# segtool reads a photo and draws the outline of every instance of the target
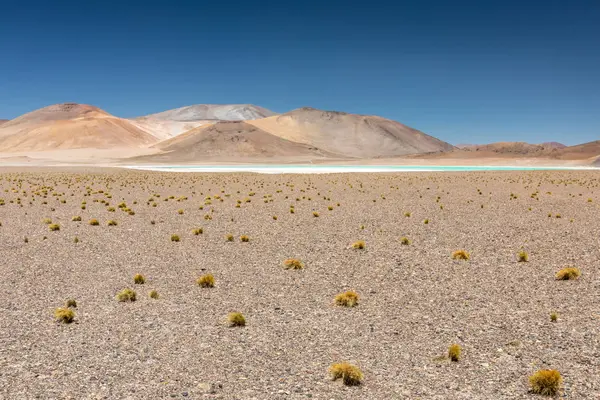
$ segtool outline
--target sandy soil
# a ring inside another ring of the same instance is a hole
[[[0,223],[0,305],[3,315],[0,331],[0,398],[139,399],[180,398],[269,399],[537,399],[528,392],[527,376],[542,368],[558,369],[564,377],[562,396],[574,399],[597,399],[600,395],[600,289],[598,212],[600,204],[600,180],[595,172],[527,172],[295,175],[210,174],[175,174],[98,169],[2,168],[0,176]],[[330,364],[346,360],[362,368],[364,384],[349,388],[327,376]],[[69,298],[78,300],[74,324],[55,323],[52,312]],[[361,296],[357,308],[334,306],[334,295],[352,288]],[[567,266],[578,266],[583,274],[578,281],[556,281],[553,274]],[[226,318],[230,311],[243,312],[248,322],[244,328],[227,327]],[[463,346],[463,358],[456,363],[441,358],[453,342]],[[137,290],[138,301],[120,304],[114,296],[126,287]],[[195,278],[210,271],[217,281],[213,289],[198,288]],[[304,270],[284,270],[281,262],[291,256],[305,261]],[[463,248],[471,253],[470,261],[452,261],[450,253]],[[530,255],[528,263],[517,263],[515,254],[522,248]],[[367,242],[364,251],[347,248],[356,239]],[[135,273],[146,275],[146,285],[133,285]],[[123,201],[136,213],[132,216],[116,207]],[[60,225],[60,231],[50,231],[45,217]],[[150,290],[158,290],[159,300],[147,297]],[[399,242],[403,235],[412,241],[407,247]],[[558,322],[550,322],[550,312],[558,312]],[[171,234],[180,234],[181,242],[171,242]],[[192,229],[201,227],[205,233],[193,236]],[[235,242],[226,242],[225,234],[234,234]],[[91,218],[98,218],[100,226],[88,225]],[[237,239],[244,234],[251,238],[247,244]],[[117,209],[111,213],[101,201]]]

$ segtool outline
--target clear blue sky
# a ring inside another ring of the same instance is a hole
[[[493,0],[335,1],[199,1],[21,1],[4,1],[0,9],[0,118],[12,118],[37,108],[61,102],[89,103],[121,117],[132,117],[197,103],[254,103],[281,113],[302,106],[384,116],[404,123],[452,143],[478,143],[505,140],[545,141],[554,140],[571,144],[600,139],[600,0]]]

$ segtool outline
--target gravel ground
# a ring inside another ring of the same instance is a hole
[[[174,398],[273,399],[536,399],[529,391],[527,378],[538,369],[559,369],[565,381],[560,396],[575,399],[600,399],[600,257],[598,217],[600,204],[599,176],[592,172],[518,172],[291,175],[157,173],[114,170],[39,169],[24,171],[1,169],[0,244],[0,399],[147,399]],[[348,387],[328,376],[329,365],[344,361],[357,365],[365,375],[362,386]],[[70,298],[77,299],[75,322],[68,324],[56,323],[52,313]],[[360,295],[359,306],[350,309],[334,305],[335,295],[353,289]],[[570,265],[582,269],[582,278],[574,281],[555,281],[555,272]],[[138,301],[120,304],[114,296],[126,287],[137,290]],[[454,342],[463,346],[459,363],[440,358]],[[226,315],[233,311],[245,314],[246,327],[229,328]],[[216,276],[215,288],[200,288],[194,281],[208,271]],[[281,262],[291,257],[302,259],[306,269],[285,271]],[[470,261],[451,260],[452,251],[465,248],[471,255]],[[529,262],[517,263],[516,253],[523,248],[529,255]],[[131,216],[116,207],[123,200],[136,214]],[[146,276],[145,285],[133,285],[136,272]],[[365,240],[365,250],[349,249],[350,243]],[[50,231],[45,217],[60,225],[60,231]],[[159,291],[159,300],[148,297],[150,289]],[[117,210],[111,213],[100,201],[105,200]],[[412,241],[407,247],[399,242],[404,235]],[[181,242],[171,242],[171,234],[180,234]],[[550,322],[550,313],[558,312],[558,322]],[[239,235],[249,235],[249,243],[241,243]],[[91,218],[98,218],[100,226],[88,225]],[[192,229],[201,227],[205,233],[195,236]],[[226,234],[234,234],[234,242],[225,241]],[[157,206],[147,205],[154,193]]]

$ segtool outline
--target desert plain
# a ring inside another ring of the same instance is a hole
[[[572,171],[310,174],[290,175],[167,173],[106,168],[2,168],[0,172],[0,310],[0,399],[197,399],[542,399],[531,392],[527,378],[540,369],[557,369],[564,378],[557,397],[596,400],[600,395],[600,248],[599,244],[600,180],[595,171]],[[328,368],[342,361],[359,367],[364,377],[360,385],[348,386],[330,376]],[[69,299],[77,300],[72,323],[57,322],[53,313]],[[355,308],[336,305],[335,295],[352,290],[360,296]],[[576,280],[556,280],[558,270],[576,266],[582,273]],[[126,287],[136,292],[136,302],[119,302],[115,296]],[[463,349],[457,363],[447,359],[448,347],[456,343]],[[228,313],[242,312],[246,326],[229,326]],[[213,288],[198,286],[197,279],[206,273],[215,276]],[[303,269],[286,269],[282,263],[291,257],[302,261]],[[458,249],[469,253],[468,261],[451,258]],[[145,276],[144,284],[133,283],[136,273]],[[351,246],[358,241],[365,241],[362,250]]]

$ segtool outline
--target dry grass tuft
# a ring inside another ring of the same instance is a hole
[[[75,315],[75,314],[71,309],[67,308],[57,308],[55,311],[54,315],[56,320],[63,323],[69,323],[73,322]]]
[[[234,236],[231,234],[227,234],[226,237],[226,241],[231,242],[235,241],[234,240]]]
[[[581,274],[580,270],[578,268],[570,267],[568,268],[564,268],[557,272],[555,276],[556,280],[574,280],[579,278]]]
[[[159,297],[159,295],[157,291],[155,290],[153,290],[149,292],[149,297],[153,299],[158,299]]]
[[[404,245],[408,245],[410,244],[410,240],[406,237],[402,237],[400,240],[401,244]]]
[[[145,282],[146,281],[144,276],[140,274],[136,274],[133,279],[135,284],[144,284]]]
[[[303,269],[304,265],[301,260],[292,258],[288,258],[290,259],[286,259],[283,263],[284,268],[287,269]]]
[[[555,312],[553,312],[550,314],[550,318],[551,322],[557,322],[558,316],[559,315]]]
[[[246,235],[242,235],[241,237],[240,235],[240,240],[243,242],[249,242],[250,240],[250,238]]]
[[[109,220],[107,223],[108,226],[116,226],[118,223],[114,220]]]
[[[468,260],[470,259],[470,255],[467,251],[463,250],[457,250],[452,253],[452,259],[459,260]]]
[[[197,229],[193,229],[192,232],[194,235],[198,235],[203,234],[203,228],[195,228]]]
[[[454,344],[449,347],[448,352],[448,356],[451,361],[457,362],[460,360],[461,354],[461,349],[460,345],[456,344]]]
[[[532,393],[539,394],[549,396],[553,396],[558,393],[562,382],[562,378],[558,370],[540,370],[528,378]]]
[[[66,302],[66,307],[69,308],[75,308],[77,307],[77,303],[76,300],[72,299],[68,299]]]
[[[343,293],[338,294],[335,298],[335,303],[338,305],[348,307],[354,307],[358,305],[359,297],[359,296],[356,292],[352,291],[348,291]]]
[[[363,378],[363,374],[358,367],[345,362],[343,363],[338,363],[334,364],[329,368],[329,372],[334,380],[341,379],[345,385],[351,386],[360,385]]]
[[[96,219],[92,219],[89,221],[89,225],[96,226],[100,225],[99,224],[99,221]]]
[[[364,249],[366,245],[367,244],[363,241],[362,240],[354,242],[351,246],[354,249]]]
[[[50,224],[49,226],[49,230],[52,231],[59,231],[60,229],[60,225],[56,224]]]
[[[180,239],[179,235],[175,234],[172,234],[171,237],[171,241],[175,242],[179,242],[180,240]]]
[[[522,250],[517,253],[517,258],[518,262],[528,262],[529,259],[528,254],[524,251]]]
[[[131,302],[136,301],[136,292],[130,289],[126,288],[119,292],[116,297],[118,301],[122,302],[126,302],[130,301]]]
[[[201,287],[206,288],[210,288],[214,287],[215,281],[214,276],[211,274],[205,274],[197,279],[196,283]]]
[[[241,313],[237,312],[230,312],[228,316],[228,320],[231,327],[241,327],[246,325],[246,321],[244,316]]]
[[[73,222],[79,222],[83,219],[79,216],[73,216],[72,219]]]

